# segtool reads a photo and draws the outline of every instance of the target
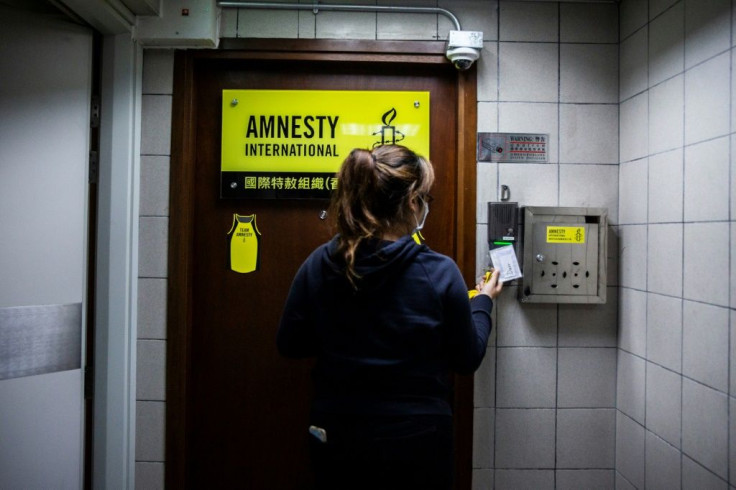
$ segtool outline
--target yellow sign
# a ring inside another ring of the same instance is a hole
[[[547,226],[546,230],[547,232],[547,243],[570,243],[585,244],[585,227],[563,226]]]
[[[222,98],[221,197],[327,197],[337,184],[334,175],[347,155],[355,148],[369,149],[382,144],[402,144],[429,159],[429,92],[367,91],[232,90],[223,90]]]

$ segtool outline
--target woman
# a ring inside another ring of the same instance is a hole
[[[297,272],[285,306],[276,342],[282,356],[318,358],[314,369],[315,397],[312,403],[310,442],[317,489],[450,489],[452,482],[451,372],[472,373],[482,362],[491,328],[492,301],[503,289],[496,272],[477,286],[478,294],[470,301],[461,273],[453,260],[413,241],[412,234],[422,228],[428,212],[434,174],[431,163],[403,146],[385,145],[371,151],[356,149],[345,159],[338,175],[339,186],[332,196],[331,213],[337,221],[338,235],[314,251]]]

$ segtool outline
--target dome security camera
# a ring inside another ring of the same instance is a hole
[[[472,65],[480,56],[480,51],[483,46],[483,33],[479,31],[449,31],[446,53],[446,57],[452,62],[456,69],[463,71],[468,70]]]

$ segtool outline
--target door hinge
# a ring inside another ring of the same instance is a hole
[[[100,96],[92,96],[91,104],[90,125],[91,128],[95,129],[100,127],[100,115],[101,111],[100,102]]]
[[[89,366],[85,366],[84,371],[84,399],[91,400],[94,396],[94,373],[93,369]]]
[[[98,182],[99,162],[99,152],[92,150],[89,153],[89,184],[95,184]]]

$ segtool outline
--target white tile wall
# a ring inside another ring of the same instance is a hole
[[[630,37],[626,39],[622,40],[620,47],[620,100],[625,100],[643,91],[648,88],[647,46],[648,36],[648,30],[646,27],[639,30]]]
[[[263,10],[241,9],[238,11],[237,26],[237,31],[238,37],[261,38],[277,37],[278,38],[297,38],[299,33],[299,15],[297,11],[281,10]]]
[[[617,470],[615,474],[615,486],[616,490],[637,490],[635,486],[630,483],[622,473]],[[618,436],[618,430],[617,432],[617,438]],[[618,464],[617,467],[618,469]]]
[[[684,68],[684,2],[679,2],[651,22],[649,29],[649,45],[648,49],[649,67],[649,84],[653,86],[678,74],[682,73]]]
[[[727,306],[729,302],[729,277],[725,272],[729,259],[729,248],[730,228],[728,223],[685,223],[683,293],[685,298],[712,304]]]
[[[731,481],[733,481],[733,476],[736,471],[736,460],[733,456],[736,449],[736,424],[733,420],[733,414],[736,413],[736,398],[732,397],[729,397],[729,471]]]
[[[690,146],[685,149],[684,221],[712,221],[729,220],[729,202],[730,184],[729,179],[724,178],[729,172],[730,160],[729,156],[730,142],[730,137],[723,137]]]
[[[682,373],[682,333],[683,329],[682,306],[682,298],[665,296],[649,293],[647,303],[646,338],[647,349],[646,354],[647,359],[677,373]]]
[[[623,39],[649,29],[644,65],[648,71],[648,89],[635,97],[643,99],[638,107],[628,107],[626,88],[643,76],[638,62],[622,60],[621,127],[621,182],[631,182],[637,179],[626,162],[648,159],[647,212],[644,223],[648,223],[648,235],[623,233],[620,240],[622,285],[632,284],[626,276],[643,263],[634,242],[643,238],[647,243],[646,280],[633,281],[647,293],[622,291],[620,310],[623,318],[645,305],[647,316],[637,332],[622,322],[619,345],[623,350],[635,349],[642,334],[646,335],[646,353],[629,351],[645,360],[645,417],[635,421],[623,414],[631,412],[632,394],[618,399],[619,419],[617,434],[620,447],[640,433],[646,433],[646,479],[643,483],[628,453],[632,446],[617,450],[616,467],[622,488],[724,488],[729,486],[729,419],[729,408],[734,359],[731,301],[734,279],[733,254],[734,185],[732,132],[736,127],[732,102],[736,93],[732,72],[734,2],[726,0],[652,0],[640,2],[622,2],[621,34]],[[639,379],[619,363],[618,389],[630,384],[623,393],[640,393]],[[626,207],[622,183],[621,200],[621,220],[632,219],[632,207]],[[636,134],[644,123],[648,128],[648,141],[644,142]],[[648,7],[649,23],[641,24],[642,12]],[[731,486],[736,482],[736,474],[730,472]]]
[[[615,406],[616,392],[616,366],[617,360],[616,349],[612,348],[560,348],[558,355],[558,383],[557,406],[564,408],[607,408]]]
[[[540,490],[551,490],[555,489],[555,470],[523,470],[515,469],[513,470],[497,470],[495,477],[495,488],[499,490],[504,489],[534,488]]]
[[[424,14],[396,14],[378,13],[377,18],[377,39],[406,40],[437,40],[437,17]],[[415,3],[406,5],[410,6],[419,5]],[[386,4],[383,1],[380,5]]]
[[[683,452],[723,479],[727,479],[728,463],[728,397],[722,393],[683,377],[682,447]]]
[[[499,10],[500,24],[499,41],[522,41],[545,42],[557,42],[559,38],[558,4],[550,3],[501,2]]]
[[[560,42],[565,43],[608,43],[618,45],[618,11],[617,6],[610,4],[584,4],[560,3]]]
[[[170,155],[172,97],[169,95],[142,95],[142,104],[141,141],[141,155]]]
[[[163,278],[167,277],[168,228],[168,217],[143,217],[140,219],[139,240],[139,276],[150,278]]]
[[[560,347],[617,347],[618,287],[608,287],[607,294],[607,300],[605,305],[574,305],[566,304],[560,305],[558,309],[559,327],[558,343]]]
[[[473,469],[472,490],[485,490],[489,489],[494,488],[494,477],[495,471],[491,469]]]
[[[498,348],[497,353],[497,383],[496,406],[500,408],[554,408],[556,401],[556,350],[551,348]]]
[[[630,486],[619,487],[619,481],[617,478],[617,484],[616,488],[643,488],[644,484],[645,462],[645,436],[646,432],[643,426],[620,412],[618,412],[616,423],[616,466],[617,474],[619,474],[628,481]]]
[[[164,431],[160,429],[164,428],[165,416],[165,403],[157,401],[142,401],[138,400],[136,404],[136,440],[135,457],[137,462],[159,462],[164,461]]]
[[[669,79],[651,88],[649,92],[649,154],[657,154],[669,150],[683,147],[683,139],[684,119],[683,115],[684,107],[684,77],[680,74]]]
[[[681,448],[681,417],[682,377],[678,374],[649,362],[646,371],[646,382],[647,386],[646,397],[646,416],[647,428],[650,434],[654,434],[675,448]]]
[[[326,39],[375,39],[377,30],[377,14],[368,12],[357,12],[325,11],[316,16],[316,37]]]
[[[648,18],[648,14],[647,10],[648,4],[640,0],[622,0],[620,3],[620,9],[619,13],[620,21],[620,39],[624,40],[633,34],[637,30],[646,25]]]
[[[728,309],[711,305],[689,301],[685,301],[683,311],[683,360],[682,373],[687,377],[723,392],[728,392],[729,359],[729,313]]]
[[[648,153],[648,93],[643,93],[621,103],[620,108],[620,127],[619,134],[620,160],[622,163],[645,157]]]
[[[697,2],[685,1],[685,56],[686,68],[689,68],[729,48],[730,44],[730,35],[731,20],[729,14],[731,6],[729,0],[698,0]]]
[[[157,339],[161,340],[166,339],[166,302],[167,288],[166,279],[160,278],[140,278],[138,282],[138,339]]]
[[[729,109],[730,105],[724,103],[724,96],[730,93],[730,53],[724,53],[688,70],[685,74],[685,143],[690,144],[725,135],[729,132],[730,114]]]
[[[613,224],[618,223],[618,167],[613,165],[560,165],[560,206],[581,207],[599,207],[607,209],[609,222]]]
[[[683,224],[650,224],[648,232],[648,248],[647,263],[648,291],[673,296],[682,296],[683,248]]]
[[[557,467],[562,468],[576,468],[580,469],[591,468],[610,468],[614,465],[615,451],[613,444],[601,444],[602,440],[612,440],[616,431],[615,409],[559,409],[557,413]]]
[[[481,56],[477,62],[478,83],[477,92],[477,98],[479,102],[484,101],[494,101],[498,100],[498,43],[494,42],[484,42],[483,48],[481,52]],[[478,132],[491,131],[482,129],[479,124]],[[497,125],[497,120],[495,117],[492,124]],[[494,128],[492,132],[498,131]],[[479,116],[479,123],[481,120]]]
[[[484,40],[498,40],[498,2],[485,0],[437,0],[437,6],[451,11],[457,15],[462,26],[463,30],[471,30],[484,31]],[[446,39],[446,29],[443,33],[442,25],[450,26],[449,22],[443,17],[440,17],[440,34],[442,39]],[[363,0],[357,0],[360,4]]]
[[[498,316],[497,329],[498,335],[496,344],[500,347],[555,347],[557,338],[557,318],[555,305],[547,304],[521,303],[516,299],[517,291],[517,286],[510,286],[506,292],[497,300]]]
[[[144,55],[142,85],[141,183],[140,194],[138,308],[136,387],[136,488],[157,489],[164,488],[164,464],[166,348],[167,266],[170,170],[170,151],[174,56],[173,50],[146,50]]]
[[[163,490],[165,487],[165,479],[164,464],[156,462],[138,462],[136,465],[135,484],[135,488],[150,490]]]
[[[488,202],[499,201],[498,184],[498,164],[486,162],[482,162],[477,164],[477,189],[476,218],[478,223],[488,223]],[[512,199],[518,199],[515,195]]]
[[[549,135],[548,153],[549,163],[559,163],[558,151],[559,145],[559,105],[550,103],[510,103],[500,102],[498,106],[500,132],[512,132],[541,133]],[[534,205],[555,205],[542,202]],[[528,167],[529,163],[522,166]],[[545,165],[553,168],[555,166]]]
[[[140,360],[137,366],[137,371],[136,396],[137,400],[151,400],[162,401],[166,399],[165,390],[166,342],[159,340],[138,340],[137,345],[137,355]]]
[[[556,206],[558,202],[558,167],[554,165],[542,164],[527,164],[523,165],[500,163],[498,173],[498,184],[509,186],[512,200],[522,206],[532,205],[537,206]]]
[[[736,152],[731,151],[730,160],[730,172],[731,176],[730,183],[730,214],[729,216],[732,221],[736,216],[736,174],[733,170],[736,166]],[[736,146],[736,136],[732,134],[731,139],[731,144],[730,148],[733,150]],[[736,124],[732,123],[732,127],[736,129]],[[736,87],[736,82],[732,85]]]
[[[728,484],[713,473],[695,461],[683,454],[682,461],[682,489],[685,490],[711,489],[716,490],[727,490]]]
[[[555,467],[555,425],[556,409],[502,409],[498,408],[496,412],[496,439],[495,464],[497,469],[509,468],[520,469],[542,469]]]
[[[618,50],[616,44],[560,44],[560,102],[591,103],[616,103],[618,99]]]
[[[238,27],[238,19],[239,11],[236,9],[223,9],[220,14],[219,29],[221,38],[233,38],[237,37]]]
[[[492,343],[487,349],[484,359],[474,379],[474,406],[478,408],[488,408],[495,407],[496,381],[496,352],[495,345]]]
[[[649,185],[648,176],[648,159],[645,158],[627,162],[622,162],[619,167],[619,190],[618,194],[619,202],[619,222],[622,224],[639,224],[646,223],[648,208],[647,189]]]
[[[620,412],[639,423],[643,425],[645,416],[646,360],[628,353],[619,349],[618,362],[617,407]]]
[[[141,216],[169,216],[169,188],[170,160],[168,156],[141,156],[141,182],[146,182],[146,185],[141,187],[140,198],[140,205],[139,212]]]
[[[560,163],[581,163],[614,164],[618,163],[618,107],[614,105],[592,104],[563,104],[559,106],[560,116]]]
[[[730,384],[729,393],[732,397],[736,396],[736,362],[733,361],[736,359],[736,312],[732,309],[729,316],[730,334],[730,378]],[[731,425],[736,427],[736,424],[732,419]],[[735,412],[731,411],[732,415]]]
[[[495,411],[490,408],[479,408],[474,411],[473,451],[473,468],[493,468],[493,463],[494,431]]]
[[[142,85],[142,93],[150,95],[156,94],[163,95],[169,95],[173,93],[173,76],[174,60],[173,51],[169,50],[151,50],[146,52],[143,68]]]
[[[573,490],[585,488],[590,489],[594,488],[599,489],[611,489],[615,488],[615,475],[613,470],[581,470],[558,470],[556,473],[556,486],[557,490]]]
[[[647,329],[647,293],[638,290],[626,288],[621,288],[619,292],[620,296],[619,307],[619,330],[618,347],[628,352],[638,356],[645,357],[647,345],[647,339],[646,335]]]
[[[648,229],[647,225],[629,225],[620,227],[620,236],[622,245],[620,251],[621,260],[620,275],[620,285],[626,287],[642,290],[646,290],[647,280],[647,233]]]
[[[673,4],[679,5],[679,0],[649,0],[649,17],[651,21],[656,17],[663,13],[667,9],[673,6]]]
[[[648,190],[648,219],[650,223],[675,222],[681,222],[683,218],[684,157],[682,148],[650,156],[649,161]]]
[[[499,97],[501,101],[544,102],[558,102],[558,79],[559,45],[551,43],[534,43],[500,42],[499,47]]]
[[[299,39],[312,39],[316,37],[316,18],[318,17],[311,12],[305,11],[299,11]]]
[[[680,467],[681,454],[679,450],[658,437],[651,432],[647,432],[646,437],[646,488],[653,489],[666,489],[677,490],[681,488]]]

